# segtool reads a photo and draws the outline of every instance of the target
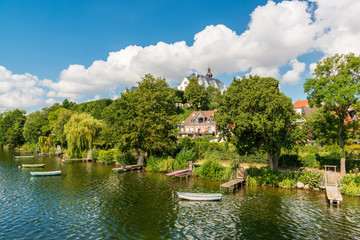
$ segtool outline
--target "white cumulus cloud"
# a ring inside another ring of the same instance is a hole
[[[298,61],[297,59],[293,59],[291,60],[290,60],[289,64],[292,68],[292,70],[290,70],[283,75],[281,81],[282,79],[282,83],[287,83],[293,85],[294,85],[300,82],[301,79],[300,74],[302,74],[305,70],[306,64]]]
[[[18,108],[22,109],[27,108],[38,106],[45,103],[44,96],[45,92],[39,85],[39,79],[35,76],[28,73],[22,74],[14,74],[1,65],[0,68],[0,110],[3,111],[7,109],[13,109]]]

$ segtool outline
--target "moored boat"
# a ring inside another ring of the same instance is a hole
[[[181,170],[166,174],[166,175],[170,177],[174,176],[188,172],[189,172],[189,169],[184,169],[186,170]]]
[[[20,155],[18,156],[13,156],[14,159],[25,158],[34,158],[34,156],[28,155]]]
[[[189,193],[177,192],[179,198],[188,200],[201,201],[214,201],[221,200],[222,196],[222,194],[218,193]]]
[[[31,176],[54,176],[59,175],[61,174],[61,170],[57,171],[48,171],[44,172],[46,171],[42,172],[31,172]]]
[[[45,166],[45,164],[22,164],[22,167],[25,168],[40,168]]]

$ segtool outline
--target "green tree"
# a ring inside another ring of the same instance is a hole
[[[10,149],[12,149],[16,147],[20,147],[24,142],[24,138],[22,134],[23,126],[24,128],[25,118],[25,111],[16,109],[17,110],[12,110],[4,112],[5,113],[0,114],[0,147],[6,146]]]
[[[314,104],[318,107],[323,106],[325,110],[333,113],[337,120],[337,134],[340,147],[341,164],[340,167],[341,175],[346,175],[344,144],[344,139],[347,133],[348,129],[345,121],[348,116],[348,112],[350,108],[359,109],[359,104],[358,99],[360,92],[360,57],[352,54],[342,55],[337,54],[334,56],[326,58],[318,62],[313,74],[315,78],[307,79],[304,85],[305,93],[307,93],[310,104]]]
[[[65,147],[67,146],[66,137],[66,135],[64,131],[64,127],[74,113],[74,112],[71,111],[67,109],[60,109],[58,115],[57,121],[55,123],[53,128],[52,129],[52,133],[54,136],[56,140],[55,139],[56,143],[58,140],[62,146]]]
[[[45,135],[42,130],[43,128],[47,123],[47,116],[39,111],[37,111],[30,114],[26,117],[26,120],[23,131],[23,135],[25,139],[25,141],[34,144],[38,143],[39,137]]]
[[[270,169],[274,169],[278,167],[279,159],[282,148],[288,148],[295,144],[296,123],[295,119],[297,115],[293,113],[292,100],[280,92],[277,79],[270,78],[262,78],[258,76],[251,76],[248,78],[234,79],[224,97],[224,101],[219,108],[215,116],[219,128],[236,147],[240,155],[244,155],[248,153],[253,153],[259,150],[266,152],[268,156]]]
[[[324,107],[320,107],[320,108],[313,112],[308,116],[307,116],[303,125],[303,130],[309,135],[310,139],[314,140],[318,143],[322,145],[329,144],[335,144],[338,138],[337,135],[337,120],[335,116],[331,112],[327,111]]]
[[[209,105],[210,109],[217,109],[221,100],[222,95],[219,89],[212,86],[209,86],[206,90],[208,94],[209,98]]]
[[[154,78],[151,74],[147,74],[142,79],[137,90],[130,92],[122,93],[119,99],[118,99],[104,111],[103,115],[106,122],[113,130],[113,136],[114,142],[121,143],[123,153],[135,148],[138,156],[138,163],[143,165],[145,152],[149,155],[159,155],[173,151],[176,147],[177,131],[176,127],[177,123],[176,108],[174,99],[174,92],[162,78]]]
[[[200,85],[197,78],[191,78],[185,90],[184,95],[185,98],[192,108],[205,110],[208,109],[209,105],[210,98],[208,93],[205,89],[204,86]]]
[[[65,124],[64,129],[64,133],[66,134],[66,138],[68,146],[68,153],[70,157],[81,157],[84,151],[92,148],[94,142],[102,128],[102,122],[96,119],[89,114],[85,113],[80,114],[76,113],[71,116],[69,121]]]

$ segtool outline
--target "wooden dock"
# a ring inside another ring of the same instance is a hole
[[[242,168],[236,168],[234,172],[234,179],[221,185],[222,188],[227,188],[229,192],[232,192],[244,185],[245,179],[244,180],[245,170]]]
[[[330,204],[337,204],[337,205],[341,204],[343,199],[341,194],[339,190],[339,185],[340,185],[336,171],[336,166],[333,166],[325,165],[324,182],[326,192],[326,196]],[[330,170],[332,167],[333,171]]]
[[[139,170],[145,168],[145,165],[127,165],[124,167],[118,168],[114,168],[111,170],[119,172],[124,172],[134,170]]]

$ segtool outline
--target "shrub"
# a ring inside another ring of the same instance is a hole
[[[151,171],[158,172],[160,171],[159,164],[163,159],[159,157],[153,156],[151,156],[146,159],[147,166],[146,167],[146,168],[147,171]]]
[[[118,163],[122,165],[130,165],[135,164],[137,163],[137,159],[130,153],[129,152],[125,153],[122,152],[118,150],[117,149],[114,153],[114,160]]]
[[[172,172],[174,169],[175,160],[171,157],[167,157],[169,158],[164,159],[158,163],[159,171],[162,172]]]
[[[109,164],[114,162],[114,151],[112,150],[101,150],[100,149],[98,158],[99,162],[106,164]]]
[[[239,162],[242,163],[249,163],[264,164],[268,164],[268,158],[266,154],[264,153],[259,152],[257,153],[248,155],[244,155],[239,157]]]
[[[317,155],[312,153],[311,153],[309,154],[308,154],[304,156],[300,157],[300,161],[301,163],[304,167],[313,168],[320,168],[320,163],[317,159]]]
[[[323,174],[320,171],[316,170],[313,170],[309,171],[304,171],[303,176],[302,174],[299,178],[299,181],[305,184],[308,184],[310,187],[315,188],[319,188],[321,182],[323,178]]]
[[[195,170],[195,174],[199,176],[205,178],[220,179],[224,176],[223,175],[225,169],[226,168],[221,165],[219,160],[214,157],[209,157],[211,158],[206,159],[204,163],[198,168]]]
[[[56,147],[52,147],[49,149],[49,153],[53,154],[56,153]]]
[[[26,151],[36,151],[37,147],[37,144],[27,143],[26,143],[20,148],[23,149]]]
[[[259,184],[256,178],[256,177],[247,176],[246,180],[246,184],[249,186],[258,186]]]
[[[99,154],[99,150],[94,148],[95,149],[92,149],[91,155],[91,159],[95,161],[98,160]]]
[[[295,180],[291,179],[284,179],[284,180],[278,183],[279,187],[284,188],[294,188],[296,187],[296,183]]]
[[[357,169],[354,170],[356,171],[350,171],[350,174],[343,177],[342,181],[341,179],[342,186],[340,190],[341,192],[342,193],[349,196],[360,196],[360,175],[357,173],[359,173]]]

